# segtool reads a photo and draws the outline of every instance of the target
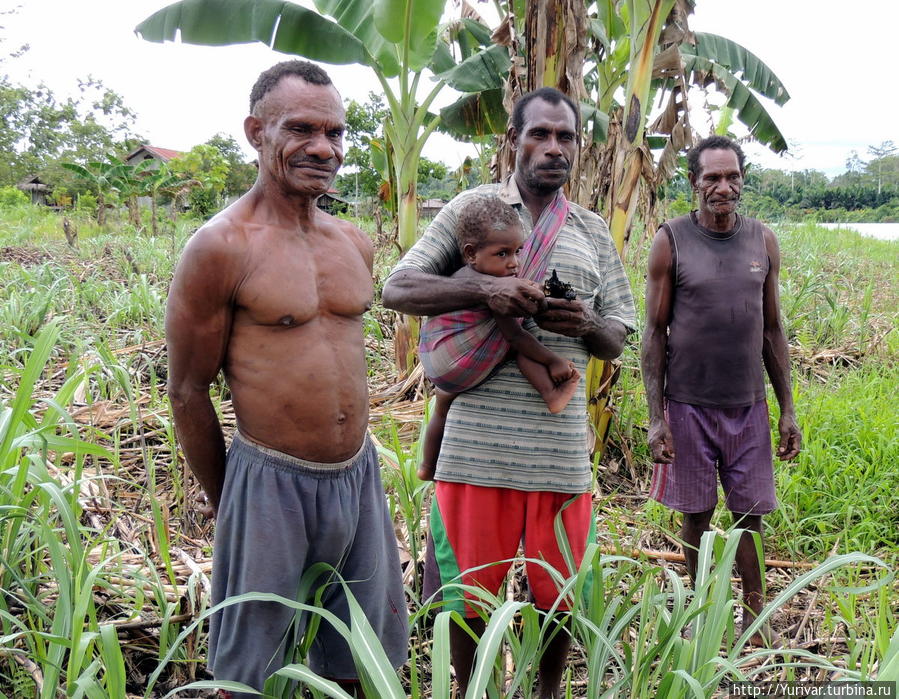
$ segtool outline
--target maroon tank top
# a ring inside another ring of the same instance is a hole
[[[738,407],[750,405],[765,398],[762,352],[763,336],[763,286],[769,270],[769,262],[761,222],[738,215],[735,229],[728,233],[716,233],[697,224],[694,212],[666,222],[663,226],[668,232],[671,244],[674,290],[667,347],[666,397],[679,402],[714,407]]]

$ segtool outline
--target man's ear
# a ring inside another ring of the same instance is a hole
[[[252,115],[248,115],[244,121],[244,131],[247,139],[251,146],[258,152],[261,150],[262,138],[262,123],[260,119]]]
[[[692,171],[688,171],[688,178],[691,188],[695,190],[696,188],[696,179],[694,174]]]
[[[507,131],[507,140],[511,143],[511,148],[514,152],[517,148],[517,144],[518,134],[516,129],[512,126],[510,126]]]
[[[462,248],[462,255],[463,259],[466,264],[472,264],[474,261],[477,248],[474,244],[470,243],[465,243]]]

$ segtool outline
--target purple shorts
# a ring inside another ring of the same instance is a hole
[[[650,493],[651,498],[681,513],[698,513],[713,509],[718,502],[717,487],[719,477],[725,496],[726,505],[732,513],[762,515],[773,511],[777,505],[774,484],[771,435],[767,402],[763,400],[747,407],[733,408],[712,408],[667,400],[666,415],[674,440],[675,460],[673,464],[655,464]]]

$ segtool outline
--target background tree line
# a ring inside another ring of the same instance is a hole
[[[899,222],[899,155],[893,155],[899,149],[889,140],[877,146],[869,146],[868,153],[874,157],[864,162],[854,150],[846,161],[846,171],[831,178],[819,170],[784,171],[776,169],[758,168],[748,164],[742,202],[743,213],[765,220],[809,220],[823,222]],[[695,207],[686,175],[686,164],[682,162],[675,177],[660,188],[660,196],[669,202],[669,208],[676,213],[683,213]]]
[[[29,86],[12,80],[5,67],[29,50],[27,44],[12,49],[4,37],[0,35],[0,189],[4,192],[3,201],[22,201],[14,186],[35,175],[50,188],[50,203],[60,205],[80,204],[82,208],[94,210],[99,220],[104,220],[107,206],[126,206],[132,221],[138,217],[137,198],[143,197],[170,202],[182,195],[184,205],[202,217],[209,216],[226,200],[246,191],[255,179],[255,167],[246,158],[234,137],[218,134],[163,166],[127,165],[124,160],[128,153],[148,141],[133,126],[137,117],[120,95],[91,75],[79,81],[77,95],[60,99],[43,81]]]

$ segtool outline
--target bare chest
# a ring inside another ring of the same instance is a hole
[[[236,304],[237,315],[256,325],[290,327],[300,326],[322,315],[350,318],[361,316],[371,305],[373,297],[373,286],[371,275],[359,250],[350,240],[326,241],[314,246],[304,244],[278,241],[255,250],[246,276],[237,293]]]

